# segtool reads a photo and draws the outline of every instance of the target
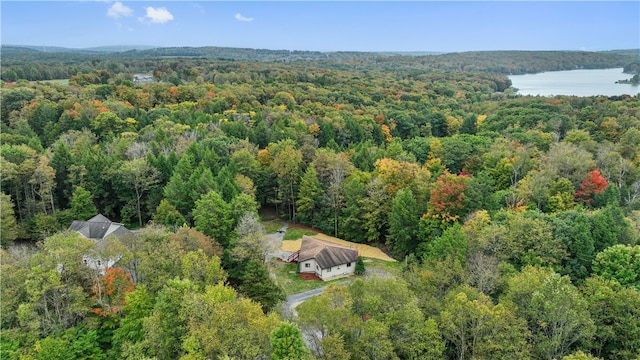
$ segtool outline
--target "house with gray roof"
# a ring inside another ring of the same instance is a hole
[[[129,236],[135,236],[133,232],[126,228],[123,224],[111,221],[102,214],[99,214],[86,221],[73,221],[68,230],[77,232],[86,238],[95,241],[98,247],[105,246],[105,239],[110,236],[115,236],[122,238]],[[99,258],[95,256],[87,255],[83,255],[83,263],[92,269],[99,270],[103,275],[107,268],[111,267],[120,260],[120,257],[114,258]]]
[[[314,273],[324,281],[351,275],[355,273],[355,267],[358,256],[357,250],[353,248],[339,245],[321,240],[310,236],[303,236],[300,250],[297,258],[299,265],[299,271],[302,273]]]

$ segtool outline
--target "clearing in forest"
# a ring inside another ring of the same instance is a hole
[[[360,256],[369,258],[373,258],[391,262],[395,262],[396,260],[392,258],[377,248],[367,245],[347,241],[333,237],[320,233],[312,236],[318,239],[334,243],[339,245],[351,247],[357,249]],[[283,240],[280,250],[284,251],[293,252],[300,250],[302,239],[296,240]]]

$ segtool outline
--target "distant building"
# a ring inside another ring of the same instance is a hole
[[[106,237],[115,236],[122,238],[129,236],[135,236],[133,232],[128,229],[122,224],[111,221],[102,214],[99,214],[86,221],[73,221],[68,230],[77,232],[86,238],[95,241],[99,247],[104,246]],[[114,258],[97,258],[86,254],[83,258],[83,263],[92,269],[99,270],[103,275],[108,267],[113,267],[119,261],[121,256]]]
[[[133,77],[133,81],[135,84],[139,84],[153,82],[154,80],[152,75],[135,74]]]
[[[299,271],[302,273],[314,273],[324,281],[351,275],[355,273],[355,267],[358,256],[357,249],[339,245],[308,236],[303,236],[301,247],[296,258],[299,264]]]

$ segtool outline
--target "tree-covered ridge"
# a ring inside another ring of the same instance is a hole
[[[15,81],[2,84],[0,116],[2,275],[2,358],[185,358],[337,358],[342,359],[403,358],[633,359],[639,355],[640,307],[638,256],[640,227],[640,97],[527,97],[512,95],[506,75],[479,71],[422,70],[402,63],[405,57],[370,66],[364,61],[335,61],[319,68],[315,62],[286,63],[197,59],[143,59],[120,63],[104,58],[73,74],[67,83]],[[350,241],[375,244],[405,263],[396,279],[361,279],[350,285],[329,287],[323,295],[300,306],[294,323],[281,321],[282,290],[271,278],[263,257],[272,250],[261,240],[264,232],[257,215],[259,208],[271,208],[283,219],[308,225]],[[103,248],[74,234],[61,233],[75,219],[85,220],[98,212],[132,227],[143,227],[137,238],[113,239]],[[122,256],[117,267],[102,275],[90,269],[80,260],[86,252],[102,258]],[[131,66],[144,66],[156,81],[136,84]],[[39,244],[35,249],[10,246],[16,241]],[[32,63],[33,72],[46,67],[46,63]]]
[[[372,70],[395,71],[399,69],[418,71],[466,71],[511,74],[536,73],[546,71],[624,67],[626,73],[637,73],[637,63],[640,58],[637,50],[626,50],[603,52],[569,51],[484,51],[438,54],[401,54],[378,52],[331,52],[276,50],[214,47],[195,47],[159,48],[113,52],[88,49],[59,49],[51,48],[44,51],[34,47],[19,47],[3,45],[2,70],[1,79],[15,81],[22,79],[33,81],[40,80],[65,79],[80,72],[85,73],[106,68],[115,73],[137,73],[150,71],[149,67],[158,67],[162,63],[179,61],[187,66],[197,66],[209,60],[225,60],[251,62],[278,62],[332,69],[351,69],[356,68]],[[104,61],[109,63],[105,67]]]

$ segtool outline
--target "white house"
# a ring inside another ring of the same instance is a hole
[[[355,273],[355,267],[358,256],[357,249],[339,245],[308,236],[303,236],[301,247],[298,257],[299,269],[300,273],[314,273],[324,281],[351,275]]]
[[[112,235],[122,238],[126,236],[134,236],[134,234],[121,223],[113,222],[101,214],[99,214],[86,221],[73,221],[68,230],[78,232],[83,236],[96,242],[99,247],[104,245],[104,241],[107,237]],[[108,267],[113,267],[120,259],[120,257],[114,258],[97,258],[93,256],[85,255],[83,258],[83,263],[92,269],[99,270],[103,275]]]

